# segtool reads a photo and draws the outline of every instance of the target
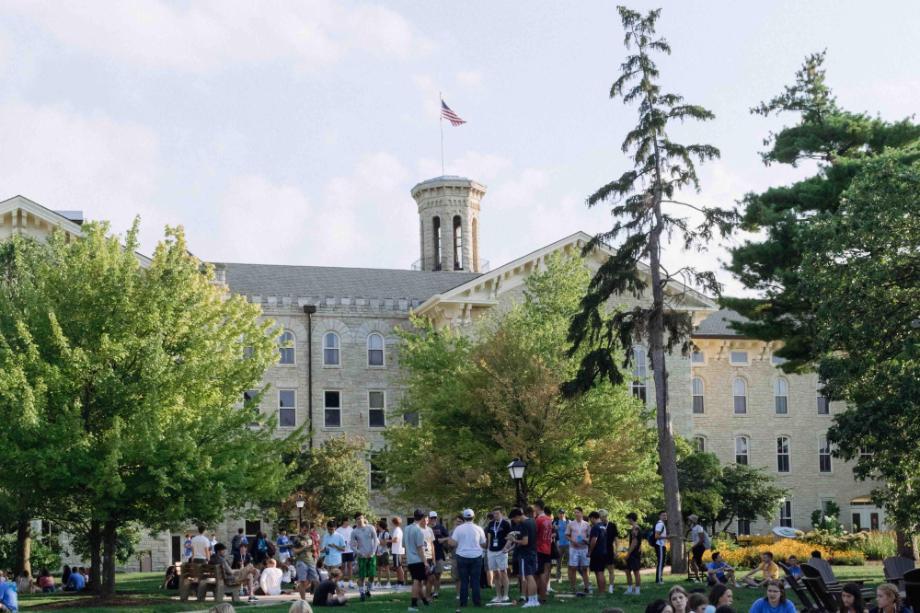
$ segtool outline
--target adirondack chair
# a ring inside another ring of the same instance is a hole
[[[801,581],[792,574],[788,566],[779,562],[778,564],[785,574],[785,578],[787,583],[799,600],[802,606],[799,610],[808,613],[824,613],[823,608],[819,606]]]
[[[915,564],[913,559],[901,556],[892,556],[883,560],[884,573],[886,582],[897,585],[900,591],[904,591],[903,577],[905,573],[915,568]]]
[[[903,579],[906,603],[912,608],[915,613],[920,611],[920,569],[914,569],[904,572]]]
[[[838,593],[842,591],[843,584],[837,579],[831,565],[825,560],[818,558],[810,558],[808,564],[818,571],[825,584],[826,589],[832,593]],[[868,600],[874,597],[875,590],[871,588],[863,588],[864,583],[872,580],[864,578],[851,578],[847,577],[847,582],[859,585],[864,599]]]
[[[801,565],[804,577],[802,581],[819,606],[819,610],[828,613],[841,610],[840,591],[833,593],[829,590],[826,583],[819,570],[814,566],[809,563]]]

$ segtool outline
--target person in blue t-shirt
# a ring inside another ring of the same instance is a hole
[[[707,564],[707,570],[708,584],[710,585],[734,583],[734,570],[731,566],[721,559],[720,552],[715,551],[711,554],[712,562]]]
[[[556,539],[558,550],[558,556],[556,574],[556,578],[557,582],[561,580],[561,571],[564,563],[563,560],[568,560],[568,548],[569,542],[566,536],[566,529],[569,522],[566,516],[566,510],[560,509],[557,513],[557,518],[553,522],[553,526],[556,532]]]
[[[15,582],[8,581],[4,573],[0,570],[0,611],[8,611],[14,613],[18,612],[18,596]]]
[[[779,580],[772,579],[765,581],[766,595],[754,602],[750,609],[750,613],[796,613],[796,607],[786,597],[784,583]]]
[[[280,535],[277,539],[276,543],[280,560],[284,564],[291,556],[292,542],[286,530],[282,530]]]
[[[85,580],[83,576],[80,572],[72,572],[68,579],[67,583],[64,587],[64,591],[75,592],[81,592],[85,587]]]
[[[323,566],[328,570],[342,566],[342,554],[346,548],[346,544],[343,536],[335,530],[335,523],[330,520],[327,524],[327,534],[323,536],[321,543],[321,548],[324,561]]]

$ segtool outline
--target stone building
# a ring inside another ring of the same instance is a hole
[[[279,362],[266,372],[265,383],[270,384],[259,405],[264,412],[275,412],[282,430],[309,424],[315,444],[345,433],[359,435],[368,442],[371,494],[378,515],[406,512],[392,507],[374,490],[384,477],[373,463],[373,452],[383,444],[382,433],[390,423],[401,395],[398,342],[393,328],[409,325],[410,312],[429,317],[438,325],[464,327],[490,310],[520,299],[526,277],[545,266],[546,257],[559,252],[577,256],[591,236],[580,231],[490,270],[479,254],[480,205],[487,188],[467,178],[447,176],[421,182],[410,191],[419,212],[419,261],[408,270],[277,265],[215,262],[217,280],[262,308],[264,315],[274,321],[283,335]],[[853,528],[885,527],[884,513],[869,503],[870,483],[854,482],[851,466],[831,456],[825,437],[833,414],[843,408],[820,397],[814,375],[784,375],[778,368],[772,345],[739,336],[727,324],[739,315],[720,310],[714,300],[675,282],[666,290],[675,307],[691,313],[695,326],[692,339],[697,349],[691,356],[668,356],[674,430],[725,463],[742,462],[767,469],[789,493],[771,522],[739,520],[737,532],[764,532],[777,525],[809,528],[811,512],[834,500],[845,524]],[[19,196],[0,203],[0,240],[15,232],[44,236],[55,226],[78,238],[82,216],[79,212],[55,212]],[[144,563],[159,569],[180,553],[182,534],[146,537],[139,549],[150,552]],[[651,402],[654,396],[645,347],[635,347],[636,362],[633,392]],[[230,519],[217,528],[217,537],[226,540],[242,526],[249,534],[262,527],[256,518]],[[585,257],[585,264],[594,270],[608,255],[602,248]],[[636,299],[624,296],[612,306],[630,306]]]

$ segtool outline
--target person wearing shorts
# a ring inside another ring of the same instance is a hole
[[[540,606],[537,594],[536,576],[538,571],[537,564],[537,528],[534,520],[525,516],[523,509],[515,508],[510,511],[509,517],[518,536],[518,538],[508,537],[516,546],[518,565],[518,571],[521,577],[522,593],[526,600],[522,607],[530,608]]]
[[[552,535],[553,531],[551,511],[547,512],[546,504],[539,498],[534,504],[534,519],[537,531],[536,539],[537,549],[537,573],[536,577],[538,597],[541,601],[546,599],[550,576],[552,560]]]
[[[405,584],[404,556],[405,552],[403,544],[403,530],[401,527],[401,519],[395,516],[391,521],[393,527],[390,533],[391,543],[390,547],[391,557],[391,566],[396,572],[397,584],[401,590]]]
[[[566,537],[566,529],[569,522],[566,516],[566,511],[560,508],[557,512],[557,519],[553,521],[553,526],[556,533],[556,543],[558,552],[556,576],[557,581],[561,580],[561,573],[564,561],[567,560],[568,547],[569,543]]]
[[[302,600],[305,600],[308,587],[314,592],[319,580],[314,553],[313,541],[305,524],[300,530],[300,534],[293,539],[291,552],[296,572],[297,588]]]
[[[627,515],[627,519],[630,525],[629,532],[629,541],[626,558],[626,572],[627,588],[625,593],[628,595],[639,595],[641,587],[641,579],[640,575],[641,565],[641,529],[637,523],[638,517],[636,513],[632,512]],[[635,580],[635,585],[633,582],[633,577]]]
[[[425,550],[425,537],[424,530],[427,526],[428,516],[420,509],[416,509],[413,514],[414,522],[406,527],[404,534],[404,544],[409,572],[412,579],[412,591],[411,604],[409,608],[409,613],[416,613],[418,609],[418,602],[420,598],[426,605],[430,604],[424,593],[424,589],[427,578],[427,568]]]
[[[487,562],[488,568],[493,574],[493,584],[496,594],[491,603],[510,603],[509,590],[508,565],[508,554],[506,550],[507,538],[512,529],[509,521],[503,518],[503,510],[500,506],[492,510],[493,520],[486,525],[487,549]]]
[[[579,507],[574,507],[575,519],[569,521],[566,530],[566,537],[569,542],[569,549],[568,570],[569,580],[572,591],[582,595],[589,591],[590,586],[588,572],[589,563],[588,548],[588,535],[590,528],[589,524],[584,519],[583,510]],[[576,592],[576,571],[581,574],[584,586],[584,592]]]
[[[380,519],[377,524],[378,546],[376,554],[377,560],[377,580],[374,587],[378,588],[383,587],[383,575],[385,570],[386,576],[386,586],[390,587],[390,577],[389,554],[392,539],[387,528],[387,523],[385,519]]]
[[[354,515],[355,525],[350,536],[350,546],[357,558],[358,574],[358,588],[361,600],[365,600],[371,596],[370,588],[377,574],[376,557],[379,541],[376,528],[368,523],[363,513],[359,512]]]
[[[354,588],[355,584],[352,580],[354,562],[355,558],[354,551],[350,546],[351,536],[353,529],[348,518],[344,517],[341,521],[339,526],[335,531],[341,535],[346,545],[346,549],[343,551],[341,565],[342,571],[342,580],[347,583],[349,588]]]
[[[598,587],[598,593],[603,594],[605,590],[606,579],[605,575],[607,564],[607,534],[606,527],[600,520],[600,514],[596,511],[592,511],[588,517],[592,526],[589,535],[589,568],[595,575]]]

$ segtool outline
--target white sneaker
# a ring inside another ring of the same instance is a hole
[[[529,601],[524,604],[523,604],[521,608],[530,608],[537,607],[541,606],[539,602],[535,602]]]
[[[503,596],[499,602],[504,603],[510,603],[511,601],[511,600],[509,596]]]
[[[608,594],[614,594],[614,587],[615,586],[612,585],[608,586]]]
[[[489,602],[493,604],[501,601],[501,597],[497,596],[494,597],[494,598],[489,601]]]
[[[547,592],[548,594],[552,594],[556,592],[555,591],[552,587],[548,586],[547,587]]]
[[[350,589],[354,589],[356,588],[356,584],[352,581],[349,581],[348,586]]]

